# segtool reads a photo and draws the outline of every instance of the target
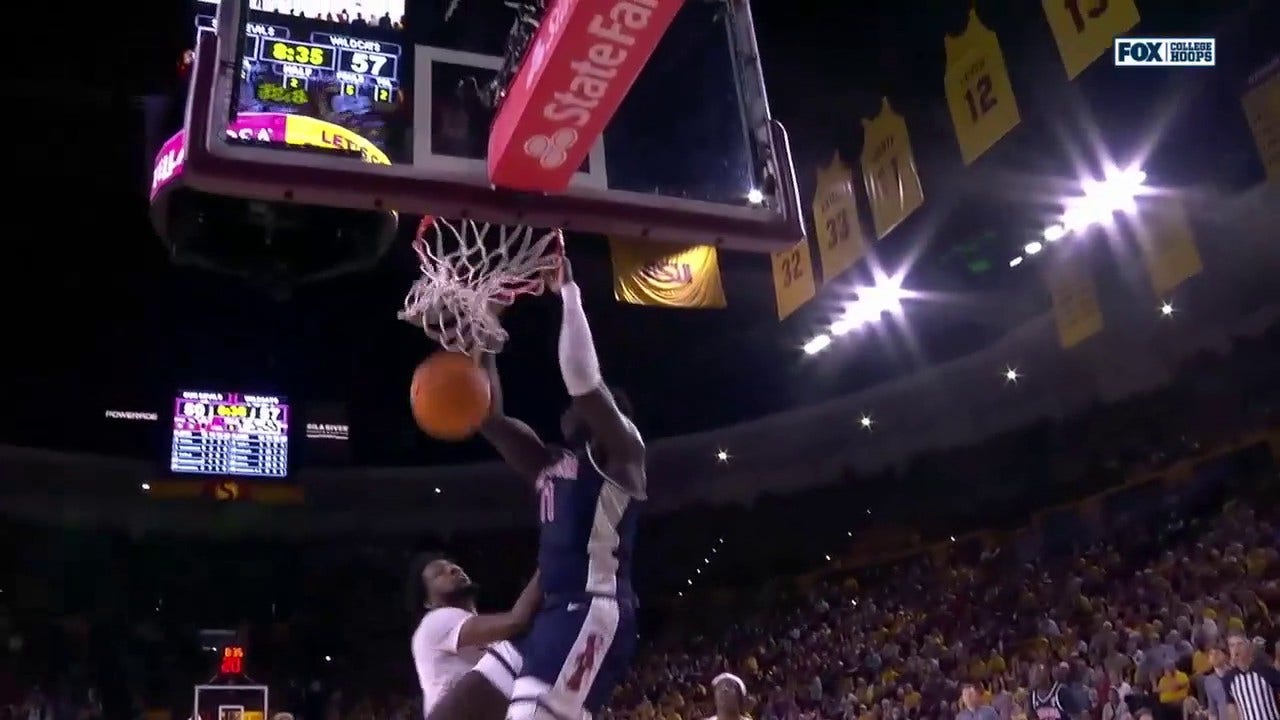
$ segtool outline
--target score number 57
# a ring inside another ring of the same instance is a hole
[[[349,71],[359,74],[365,74],[377,76],[381,76],[382,70],[388,59],[386,56],[361,52],[352,52],[349,58],[348,65]]]

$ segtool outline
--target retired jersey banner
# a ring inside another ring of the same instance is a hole
[[[1153,197],[1140,200],[1137,228],[1137,237],[1149,277],[1156,295],[1164,298],[1186,280],[1200,273],[1202,269],[1202,263],[1185,207],[1178,199],[1163,197]]]
[[[1242,104],[1269,182],[1280,184],[1280,58],[1273,58],[1267,65],[1251,77],[1248,89],[1242,99]]]
[[[818,170],[818,180],[813,203],[813,212],[824,283],[829,282],[853,265],[865,255],[866,249],[857,210],[857,203],[853,187],[852,169],[844,163],[837,152],[828,167]]]
[[[668,245],[631,239],[610,238],[615,299],[630,304],[660,307],[689,308],[724,308],[726,304],[720,273],[716,248],[708,245],[682,246]]]
[[[982,24],[975,10],[971,10],[967,27],[960,36],[943,36],[947,62],[944,77],[945,95],[965,165],[970,164],[1018,124],[1020,117],[1006,64],[996,34]]]
[[[1095,285],[1084,257],[1067,253],[1058,253],[1056,257],[1050,257],[1045,272],[1045,276],[1051,298],[1057,328],[1061,346],[1066,350],[1102,331],[1104,324]]]
[[[1139,22],[1140,17],[1134,0],[1042,0],[1044,11],[1055,40],[1069,79],[1073,79],[1102,55],[1112,49],[1115,38],[1128,32]]]
[[[811,255],[807,239],[802,239],[794,246],[788,250],[771,254],[771,262],[777,308],[779,320],[783,320],[816,295],[816,284],[813,276]]]
[[[923,192],[904,119],[891,108],[888,99],[884,97],[880,113],[874,118],[862,120],[864,135],[861,163],[877,239],[884,238],[889,232],[923,204]]]

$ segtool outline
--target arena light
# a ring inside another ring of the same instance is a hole
[[[1029,256],[1033,256],[1041,252],[1044,247],[1042,243],[1038,241],[1033,241],[1028,243],[1024,247],[1024,252]]]
[[[871,430],[874,424],[874,421],[870,415],[864,413],[861,417],[859,421],[861,427],[867,430]],[[868,509],[868,513],[870,512]]]
[[[1136,197],[1142,193],[1147,176],[1141,168],[1117,169],[1108,170],[1103,180],[1086,180],[1082,182],[1083,195],[1068,202],[1061,224],[1068,233],[1083,230],[1092,225],[1109,223],[1114,213],[1133,213],[1136,209]]]
[[[1007,383],[1017,383],[1021,376],[1016,368],[1009,366],[1007,366],[1003,374]]]
[[[149,492],[152,488],[150,483],[143,482],[140,486],[141,490],[145,492]]]
[[[763,193],[759,189],[753,188],[747,192],[747,201],[753,205],[760,205],[764,199]]]
[[[1043,231],[1042,236],[1045,241],[1050,243],[1055,242],[1063,238],[1067,233],[1065,226],[1061,224],[1054,224],[1047,227]]]
[[[1009,262],[1009,267],[1015,268],[1022,264],[1024,260],[1023,256],[1018,256],[1013,258]]]
[[[831,344],[832,340],[830,336],[826,334],[820,334],[807,342],[803,347],[804,352],[809,355],[814,355],[825,349]]]
[[[1166,301],[1161,304],[1160,308],[1160,312],[1163,317],[1170,317],[1174,314],[1175,310],[1174,306],[1170,302]]]
[[[730,458],[729,453],[724,449],[719,449],[716,453],[716,458],[719,462],[723,463],[727,462]]]

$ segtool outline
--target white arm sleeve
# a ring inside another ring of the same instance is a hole
[[[582,306],[580,290],[576,283],[566,283],[560,291],[563,303],[562,320],[558,345],[559,359],[564,383],[571,396],[581,396],[598,389],[603,381],[589,325]]]

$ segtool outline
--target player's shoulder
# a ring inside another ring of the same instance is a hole
[[[432,609],[426,612],[420,621],[414,635],[415,642],[421,641],[433,645],[438,639],[446,636],[463,623],[475,613],[456,607],[441,607]]]

